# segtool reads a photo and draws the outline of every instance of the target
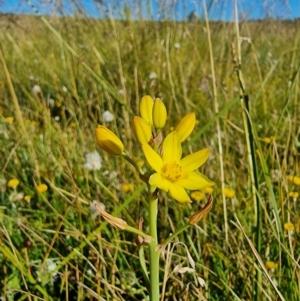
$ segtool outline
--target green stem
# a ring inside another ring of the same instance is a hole
[[[157,249],[158,244],[157,231],[157,209],[158,199],[150,199],[149,202],[149,220],[150,234],[153,239],[151,243],[149,244],[150,260],[150,301],[159,301],[159,252]]]
[[[125,159],[132,165],[134,166],[137,171],[138,171],[140,175],[144,175],[144,171],[138,166],[134,160],[125,153],[124,154],[123,152],[122,157]]]
[[[181,233],[187,229],[192,225],[190,224],[185,224],[178,229],[170,236],[160,245],[162,246],[166,245],[170,242]]]
[[[139,235],[146,239],[150,237],[149,236],[143,232],[135,228],[128,225],[127,225],[125,229],[126,231],[134,233]]]

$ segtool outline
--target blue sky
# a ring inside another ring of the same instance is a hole
[[[123,14],[123,7],[120,3],[126,3],[131,9],[135,18],[152,19],[158,20],[162,19],[166,16],[173,19],[180,20],[186,19],[191,12],[195,12],[199,17],[203,17],[203,7],[202,0],[133,0],[69,0],[62,0],[63,6],[63,14],[71,14],[76,7],[73,3],[79,3],[91,17],[98,18],[104,17],[108,13],[117,18],[122,18]],[[292,19],[300,17],[300,0],[237,0],[240,18],[242,15],[248,19],[261,19],[267,16],[282,19]],[[233,6],[234,0],[206,0],[210,19],[219,20],[224,20],[228,21],[233,20]],[[26,0],[0,0],[0,12],[22,14],[22,13],[31,14],[35,13],[28,4]],[[57,11],[53,4],[45,4],[51,1],[31,0],[31,1],[41,14],[50,14]],[[142,3],[138,10],[136,3]],[[165,7],[157,3],[166,3]],[[171,3],[176,3],[172,7]],[[99,4],[101,1],[103,4]]]

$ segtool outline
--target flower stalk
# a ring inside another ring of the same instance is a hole
[[[152,243],[151,241],[149,245],[150,263],[150,300],[153,301],[159,301],[159,252],[158,248],[157,225],[157,213],[158,209],[157,205],[158,203],[158,199],[153,199],[152,200],[150,196],[149,203],[149,223],[150,235],[152,238]]]

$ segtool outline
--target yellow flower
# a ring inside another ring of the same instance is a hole
[[[296,176],[295,176],[293,180],[293,183],[298,186],[300,186],[300,177]]]
[[[14,121],[14,117],[6,117],[5,119],[7,123],[12,123]]]
[[[298,192],[293,192],[293,191],[289,193],[289,197],[290,197],[294,199],[298,198],[299,194]]]
[[[124,150],[124,146],[120,139],[111,131],[107,128],[103,126],[99,125],[98,126],[95,131],[96,140],[99,146],[104,150],[113,155],[120,155],[122,154]]]
[[[158,98],[157,98],[154,103],[153,110],[153,124],[156,129],[162,129],[165,125],[167,118],[167,111],[165,106],[163,102]]]
[[[123,184],[121,187],[122,192],[126,193],[128,192],[132,192],[134,191],[134,187],[133,184]]]
[[[266,261],[265,263],[265,267],[268,269],[273,269],[277,268],[278,264],[272,261]]]
[[[288,222],[284,224],[284,229],[287,231],[294,231],[295,227],[293,223],[289,222]]]
[[[25,195],[24,198],[25,201],[30,202],[31,198],[31,196],[27,195]]]
[[[191,198],[195,200],[196,201],[200,201],[205,199],[205,194],[201,191],[195,191],[191,193]]]
[[[157,187],[165,191],[170,193],[171,197],[180,202],[192,202],[185,189],[194,190],[204,189],[205,187],[214,185],[215,184],[199,172],[195,171],[197,169],[207,161],[210,152],[208,148],[189,155],[182,159],[182,149],[178,133],[173,130],[164,140],[162,150],[162,157],[151,148],[148,144],[144,143],[142,146],[146,159],[149,164],[157,173],[152,174],[149,180],[149,184],[154,187]]]
[[[206,193],[207,194],[211,194],[213,191],[213,187],[209,187],[211,186],[207,187],[204,189],[205,194]]]
[[[37,192],[42,193],[47,191],[48,190],[48,186],[45,184],[39,184],[36,188]]]
[[[270,144],[272,140],[271,138],[267,137],[266,137],[262,139],[264,143],[265,142],[266,144]]]
[[[178,133],[179,141],[182,143],[192,132],[195,126],[196,119],[195,114],[196,113],[189,113],[181,119],[177,125],[176,125],[174,130]]]
[[[230,188],[224,188],[223,193],[225,196],[225,197],[232,198],[235,196],[235,192],[234,189]]]
[[[152,113],[153,111],[154,101],[151,96],[147,95],[143,97],[142,98],[140,102],[140,115],[145,121],[151,125],[153,125]]]
[[[294,176],[292,175],[290,175],[287,177],[288,181],[293,182],[294,180]]]
[[[10,180],[9,180],[7,184],[8,187],[14,188],[18,186],[19,184],[19,180],[15,178],[14,178]]]
[[[138,141],[140,143],[148,143],[150,140],[152,136],[151,127],[144,119],[138,116],[134,116],[132,120],[132,130],[135,137]]]

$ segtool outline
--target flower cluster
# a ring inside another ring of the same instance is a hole
[[[162,101],[158,98],[154,100],[149,96],[145,96],[141,99],[140,106],[140,116],[133,117],[132,122],[132,130],[136,139],[140,144],[147,161],[154,171],[149,178],[148,182],[151,186],[165,191],[169,193],[171,197],[180,202],[192,202],[186,190],[202,190],[215,184],[197,170],[201,166],[206,162],[209,156],[210,150],[206,149],[201,150],[182,158],[182,143],[187,139],[194,129],[196,121],[195,114],[191,113],[182,118],[171,133],[170,133],[162,140],[162,130],[166,124],[167,116],[167,111],[165,106]],[[96,139],[100,147],[111,154],[127,156],[124,152],[124,145],[115,134],[105,127],[99,125],[96,129]]]

